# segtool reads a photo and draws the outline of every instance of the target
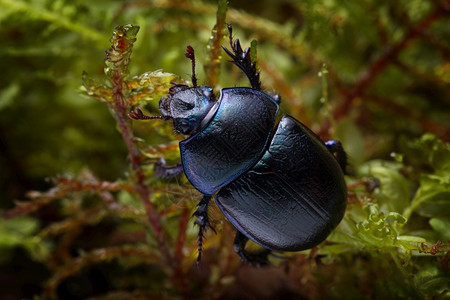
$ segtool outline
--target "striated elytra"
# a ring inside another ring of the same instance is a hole
[[[192,76],[193,87],[177,84],[170,89],[169,94],[160,101],[161,117],[145,117],[140,111],[131,113],[130,117],[137,119],[159,118],[173,121],[175,130],[190,137],[180,142],[181,167],[170,167],[160,163],[154,168],[162,176],[172,176],[183,171],[192,185],[204,195],[197,208],[195,224],[199,225],[199,253],[197,261],[201,258],[203,234],[210,225],[207,210],[210,199],[214,197],[219,208],[237,230],[233,248],[243,261],[256,265],[268,264],[267,256],[272,251],[298,251],[311,248],[322,242],[340,222],[345,212],[347,195],[344,174],[347,159],[344,150],[338,141],[329,141],[325,143],[307,127],[292,117],[286,115],[276,124],[279,105],[279,100],[261,91],[259,75],[251,61],[249,49],[242,50],[239,40],[232,41],[232,31],[229,25],[231,51],[223,47],[232,60],[249,78],[252,87],[223,88],[217,101],[211,87],[197,85],[194,70]],[[249,238],[265,249],[255,253],[244,249]],[[191,59],[193,70],[195,65],[194,50],[188,45],[186,56]]]

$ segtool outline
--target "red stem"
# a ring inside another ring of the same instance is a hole
[[[161,223],[155,208],[149,197],[150,193],[145,183],[145,176],[140,167],[141,163],[141,157],[133,142],[133,134],[128,120],[124,103],[123,88],[123,77],[119,72],[115,72],[112,79],[113,87],[113,98],[114,102],[113,109],[115,112],[115,117],[122,136],[127,148],[132,167],[136,177],[136,190],[143,202],[148,218],[156,237],[160,249],[166,260],[171,265],[174,261],[165,241]]]
[[[123,88],[123,76],[118,72],[113,73],[113,96],[114,102],[112,107],[115,112],[115,117],[128,151],[129,157],[136,179],[136,184],[135,188],[143,202],[149,222],[153,230],[160,250],[167,264],[172,270],[172,281],[177,284],[186,297],[189,298],[189,292],[183,271],[181,268],[180,260],[182,256],[176,255],[172,255],[165,241],[164,234],[158,213],[150,199],[150,192],[145,182],[145,175],[141,168],[141,157],[138,150],[133,142],[133,133],[129,125],[129,121],[124,103]]]
[[[188,207],[183,207],[179,223],[179,227],[177,240],[176,244],[175,255],[178,257],[182,257],[182,250],[186,237],[186,232],[187,226],[189,219],[189,211]]]
[[[408,46],[411,41],[421,34],[443,15],[450,12],[450,1],[445,1],[440,5],[424,19],[408,31],[408,32],[400,42],[390,47],[388,46],[384,51],[380,58],[373,62],[370,66],[360,77],[359,81],[355,84],[353,89],[347,94],[344,103],[338,108],[334,114],[334,118],[338,120],[347,115],[349,110],[355,99],[362,95],[365,89],[370,85],[380,72],[386,68],[390,63],[394,61],[397,55]]]

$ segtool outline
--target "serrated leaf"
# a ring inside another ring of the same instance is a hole
[[[82,85],[80,88],[81,93],[86,96],[94,98],[99,101],[104,102],[111,101],[112,99],[112,93],[111,88],[108,87],[103,84],[99,81],[89,77],[89,75],[85,72],[83,72],[82,77]]]
[[[135,25],[127,24],[128,25],[117,26],[114,31],[110,39],[111,47],[106,52],[104,72],[107,77],[114,81],[114,77],[117,71],[123,77],[129,73],[128,67],[130,60],[131,53],[133,45],[136,40],[136,36],[140,28],[140,27]]]
[[[173,86],[173,82],[177,83],[184,84],[185,82],[177,76],[171,73],[162,72],[161,69],[153,72],[147,72],[139,76],[135,76],[130,80],[126,82],[127,88],[131,90],[127,95],[127,101],[129,105],[136,105],[140,103],[145,104],[146,101],[152,101],[157,100],[159,101],[162,97],[167,95],[169,90]]]

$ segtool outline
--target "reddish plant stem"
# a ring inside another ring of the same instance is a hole
[[[71,187],[65,186],[62,187],[58,186],[52,188],[45,193],[34,192],[28,192],[29,198],[34,200],[31,202],[21,203],[16,205],[16,207],[1,214],[3,220],[6,220],[35,211],[44,206],[49,204],[58,199],[60,199],[72,192],[77,191]]]
[[[423,114],[420,110],[410,107],[406,107],[394,102],[376,95],[369,94],[363,93],[362,96],[367,100],[371,102],[380,107],[383,107],[389,111],[394,113],[400,116],[404,116],[410,120],[421,124],[421,125],[425,131],[430,132],[436,135],[443,140],[450,140],[450,133],[447,126],[439,123],[435,121],[428,116]],[[361,117],[364,118],[364,116]]]
[[[85,181],[74,179],[61,177],[53,179],[53,181],[56,185],[65,186],[71,187],[74,191],[103,191],[114,192],[124,190],[131,192],[135,190],[133,186],[126,183],[113,182],[103,181],[99,181],[95,178],[89,178]]]
[[[355,99],[361,96],[364,91],[374,80],[389,64],[393,62],[399,53],[406,48],[411,41],[421,34],[443,15],[450,13],[450,1],[445,1],[439,5],[439,6],[420,22],[415,26],[411,28],[400,42],[390,47],[387,47],[381,57],[374,61],[366,71],[362,73],[358,82],[355,84],[353,89],[346,95],[344,103],[335,111],[334,118],[338,120],[347,115],[349,110]],[[327,127],[329,127],[328,123]]]
[[[123,78],[120,72],[116,71],[112,76],[113,90],[113,102],[112,107],[115,113],[115,117],[119,128],[128,151],[129,157],[136,179],[136,183],[135,188],[143,202],[149,222],[153,230],[160,250],[167,264],[172,270],[172,281],[177,285],[187,298],[189,298],[189,292],[183,271],[181,268],[180,260],[181,256],[177,257],[170,252],[165,240],[161,222],[157,211],[150,199],[150,192],[145,182],[145,175],[141,168],[141,158],[140,153],[133,142],[133,133],[129,124],[129,120],[127,116],[123,92]]]
[[[143,202],[150,224],[152,227],[159,247],[167,262],[170,264],[174,263],[172,256],[165,242],[162,226],[156,210],[149,197],[150,194],[148,188],[145,184],[145,176],[140,168],[141,160],[138,149],[136,149],[133,140],[133,135],[126,113],[126,108],[124,104],[123,85],[123,77],[117,70],[113,75],[112,81],[113,87],[113,109],[115,113],[115,117],[122,136],[127,148],[131,165],[136,177],[136,190]]]
[[[187,226],[189,219],[189,211],[188,207],[183,207],[179,223],[179,227],[178,234],[175,251],[175,255],[178,257],[182,257],[182,250],[186,237],[186,232]]]
[[[174,276],[178,281],[179,285],[184,293],[184,297],[187,299],[191,298],[187,282],[186,281],[186,277],[183,271],[179,262],[179,258],[183,257],[183,253],[182,251],[186,236],[187,225],[189,220],[189,211],[188,207],[183,207],[180,218],[179,224],[178,233],[175,249],[175,257],[178,261],[177,267],[174,271]]]

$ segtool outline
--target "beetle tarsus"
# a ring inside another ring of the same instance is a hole
[[[271,251],[265,248],[254,252],[250,252],[245,250],[245,246],[249,239],[243,234],[238,230],[235,237],[233,248],[234,246],[234,251],[238,254],[243,262],[256,267],[262,267],[270,265],[268,257],[271,253]]]
[[[345,151],[342,146],[341,142],[337,140],[330,140],[326,142],[325,141],[325,145],[328,149],[333,155],[336,159],[341,168],[345,175],[346,173],[347,175],[347,166],[348,162],[347,155]]]
[[[229,38],[230,46],[233,52],[232,52],[222,45],[222,47],[227,54],[233,59],[233,63],[238,67],[245,73],[249,80],[253,89],[261,90],[260,74],[257,71],[255,64],[252,61],[250,53],[250,48],[242,49],[239,39],[233,41],[232,32],[232,26],[228,23]]]
[[[203,236],[203,231],[202,227],[199,228],[198,239],[198,253],[197,257],[196,262],[197,267],[199,267],[202,255]]]
[[[215,230],[212,226],[209,221],[208,212],[208,206],[211,199],[211,196],[207,195],[204,195],[202,199],[199,203],[197,209],[192,216],[196,217],[194,224],[199,226],[198,241],[198,247],[197,266],[200,262],[202,253],[203,238],[204,234],[207,230],[209,227],[215,234],[216,232]]]
[[[167,165],[163,157],[158,162],[154,163],[154,172],[155,176],[163,178],[171,178],[176,176],[182,173],[183,171],[182,163],[180,162],[175,165]]]

